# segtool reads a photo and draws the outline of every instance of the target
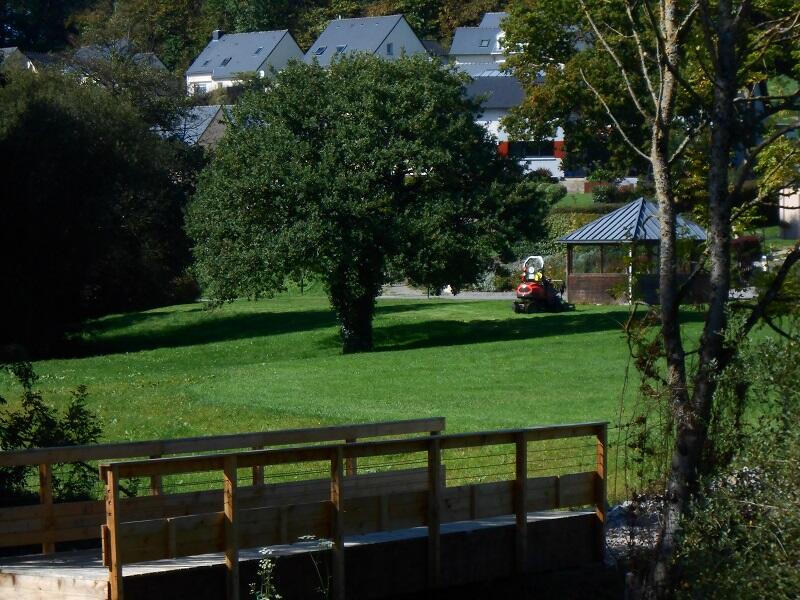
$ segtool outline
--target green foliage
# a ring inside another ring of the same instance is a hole
[[[88,394],[85,386],[81,385],[76,389],[62,414],[44,401],[41,393],[33,389],[38,377],[29,362],[11,364],[7,370],[17,381],[22,388],[22,395],[16,408],[9,408],[6,400],[0,397],[0,445],[3,450],[11,450],[96,443],[102,432],[97,416],[86,408]],[[53,475],[54,497],[60,501],[70,501],[90,498],[96,482],[96,473],[91,465],[82,462],[56,466]],[[0,473],[0,504],[10,505],[30,501],[32,495],[26,486],[26,479],[35,472],[35,467],[2,467]]]
[[[800,344],[792,340],[769,340],[745,345],[735,368],[727,371],[717,392],[718,407],[714,417],[716,462],[721,468],[706,479],[703,493],[698,497],[684,526],[683,540],[678,560],[682,582],[679,592],[681,598],[763,598],[788,599],[800,596],[800,543],[800,434],[797,425],[800,414],[800,394],[797,383],[800,372]]]
[[[0,90],[0,195],[4,199],[3,234],[0,238],[0,277],[13,293],[4,294],[0,314],[0,344],[23,344],[31,353],[52,351],[66,331],[73,329],[86,317],[134,307],[153,306],[174,298],[172,280],[181,275],[189,260],[188,243],[182,229],[184,201],[192,188],[198,157],[177,142],[166,141],[154,134],[141,115],[140,108],[98,86],[82,84],[77,78],[53,73],[13,72]]]
[[[273,293],[282,289],[286,278],[311,272],[323,282],[339,319],[346,352],[372,348],[371,322],[375,299],[384,283],[406,277],[413,285],[438,291],[449,284],[457,291],[483,274],[498,255],[508,255],[510,241],[521,234],[535,236],[547,203],[541,182],[524,180],[516,163],[499,156],[492,139],[474,120],[476,106],[463,97],[462,79],[421,56],[389,62],[367,56],[351,56],[335,62],[329,70],[296,62],[267,82],[266,91],[252,90],[235,110],[234,121],[205,174],[188,214],[188,228],[195,241],[196,271],[209,296],[222,300]]]

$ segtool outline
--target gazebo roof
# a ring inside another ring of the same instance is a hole
[[[659,213],[657,205],[643,198],[639,198],[587,224],[558,240],[560,242],[568,244],[589,244],[628,243],[636,241],[659,241]],[[691,221],[679,215],[677,219],[677,236],[681,239],[692,239],[700,241],[706,241],[706,234],[702,227]]]

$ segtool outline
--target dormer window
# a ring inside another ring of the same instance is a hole
[[[482,39],[480,42],[480,47],[484,48],[488,48],[490,43],[490,40],[488,39]]]
[[[314,56],[319,56],[323,54],[327,50],[327,46],[319,46],[321,47],[317,48],[314,54],[316,55]]]
[[[225,57],[227,58],[223,59],[220,65],[221,67],[227,66],[232,59],[232,57]]]
[[[346,44],[344,45],[340,45],[336,46],[336,54],[340,54],[344,52],[347,46]]]
[[[393,43],[387,43],[386,46],[386,55],[388,56],[392,56],[394,53],[393,47]]]
[[[259,47],[255,50],[254,55],[255,55],[259,54],[263,49],[263,47]]]

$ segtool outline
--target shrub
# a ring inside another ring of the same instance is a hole
[[[11,364],[8,369],[23,388],[18,408],[7,408],[7,401],[0,397],[0,450],[10,450],[88,444],[97,442],[102,431],[98,417],[86,408],[87,390],[83,385],[72,393],[72,398],[62,415],[54,407],[45,403],[40,392],[34,391],[34,384],[38,378],[29,362]],[[97,477],[93,467],[85,463],[71,463],[57,466],[53,473],[54,498],[59,502],[91,498]],[[36,496],[27,489],[26,481],[32,473],[32,467],[0,467],[0,505],[25,504],[36,500]]]
[[[592,190],[593,203],[614,203],[616,198],[615,192],[616,188],[612,183],[607,185],[597,185]]]

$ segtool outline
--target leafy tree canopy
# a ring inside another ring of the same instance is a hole
[[[244,97],[234,113],[233,122],[202,179],[188,214],[188,229],[195,240],[196,271],[209,296],[222,300],[275,292],[283,287],[286,277],[314,272],[324,283],[341,324],[345,352],[372,349],[371,323],[375,300],[384,283],[404,277],[436,291],[450,284],[456,292],[463,284],[475,280],[521,228],[532,234],[546,203],[538,201],[534,183],[524,182],[517,164],[498,156],[495,143],[475,121],[476,106],[463,96],[463,79],[421,56],[390,62],[365,55],[339,59],[328,69],[296,63]]]
[[[12,293],[4,294],[0,320],[0,346],[11,343],[24,345],[31,352],[46,351],[70,328],[86,317],[172,301],[173,280],[182,273],[189,260],[188,245],[182,229],[184,201],[192,188],[198,160],[194,153],[177,142],[165,141],[153,133],[136,106],[98,86],[82,84],[75,76],[11,71],[0,91],[0,196],[3,200],[4,233],[0,239],[0,278]]]

